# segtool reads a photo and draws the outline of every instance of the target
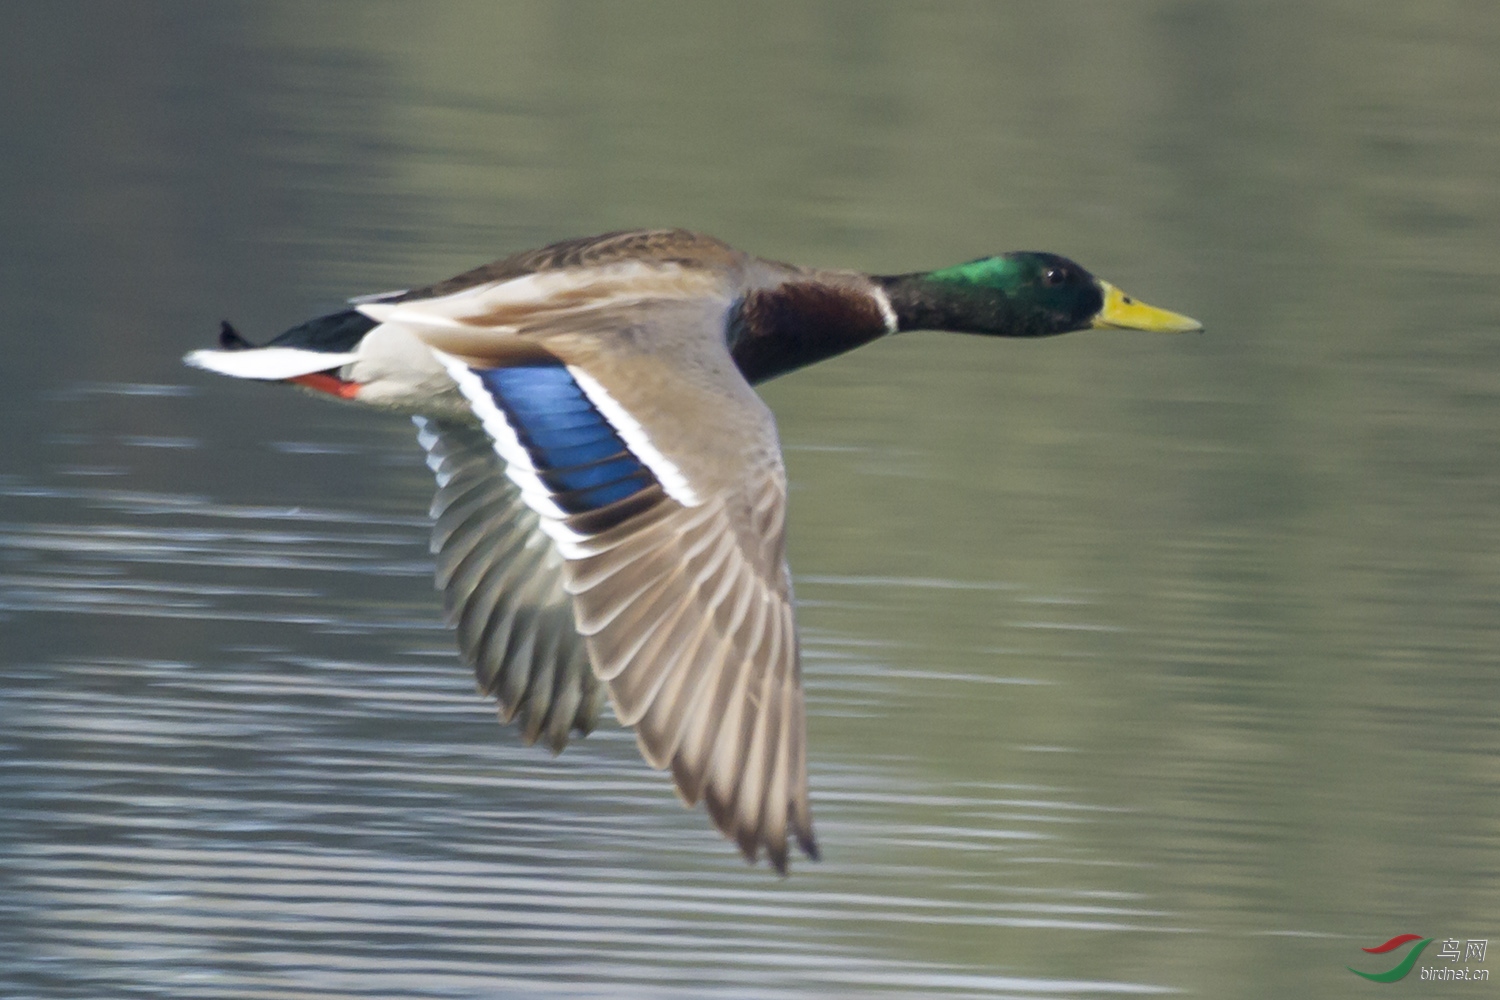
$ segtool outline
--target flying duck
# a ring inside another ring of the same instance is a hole
[[[773,415],[750,386],[898,332],[932,330],[1036,338],[1094,327],[1167,332],[1200,331],[1197,321],[1141,303],[1062,256],[1037,252],[1005,253],[934,271],[885,276],[799,267],[751,256],[707,235],[656,229],[581,238],[514,255],[425,288],[353,299],[349,308],[305,322],[257,348],[225,322],[218,350],[194,350],[185,363],[234,377],[291,383],[323,394],[413,416],[438,487],[432,510],[436,578],[464,660],[528,744],[541,739],[555,751],[594,727],[606,697],[653,769],[668,769],[685,804],[703,801],[713,822],[753,864],[763,849],[774,869],[786,874],[789,835],[812,860],[818,857],[809,802],[798,638],[784,542],[787,484]]]

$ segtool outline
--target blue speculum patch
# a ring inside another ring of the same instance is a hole
[[[477,375],[510,423],[557,505],[571,514],[592,511],[630,497],[655,481],[653,474],[629,450],[619,435],[588,399],[566,368],[559,363],[476,370]]]

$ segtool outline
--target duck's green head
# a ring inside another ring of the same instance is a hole
[[[1191,332],[1203,329],[1196,320],[1142,303],[1067,258],[1044,252],[1013,252],[934,271],[878,279],[889,296],[901,330],[934,329],[1004,336],[1030,337],[1049,336],[1093,327],[1164,332]]]

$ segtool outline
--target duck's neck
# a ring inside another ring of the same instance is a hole
[[[807,281],[790,281],[770,289],[762,289],[749,293],[731,309],[728,326],[728,341],[733,358],[748,381],[758,383],[848,351],[893,332],[891,308],[876,289],[847,282]]]
[[[998,331],[1009,331],[1016,323],[1015,311],[1007,297],[985,288],[934,279],[928,271],[901,275],[873,277],[873,281],[884,290],[898,318],[899,330],[940,330],[950,332],[992,334]]]

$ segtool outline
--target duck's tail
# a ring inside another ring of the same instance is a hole
[[[185,364],[233,377],[261,380],[280,381],[333,370],[354,360],[359,342],[377,323],[354,310],[345,310],[315,319],[289,330],[262,346],[251,343],[228,320],[221,323],[218,339],[219,350],[194,350],[184,357]]]

